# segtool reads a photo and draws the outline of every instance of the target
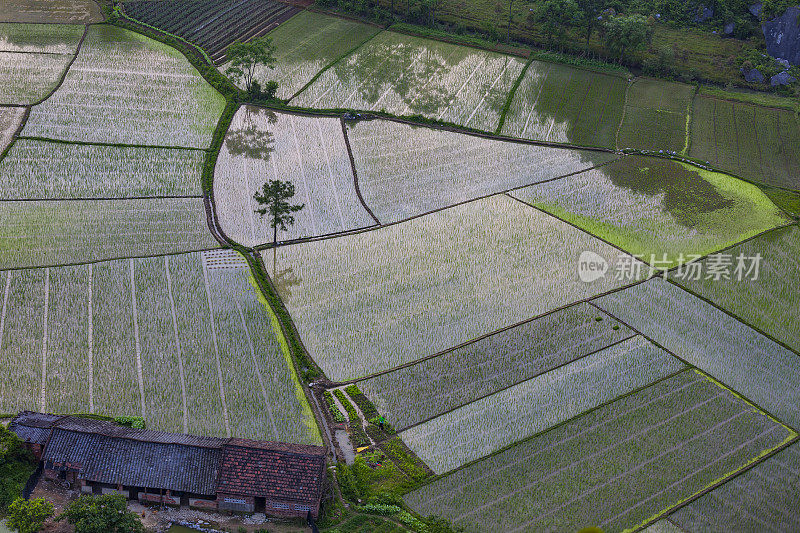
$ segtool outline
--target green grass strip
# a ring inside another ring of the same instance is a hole
[[[683,150],[681,152],[681,156],[688,156],[691,143],[691,126],[693,119],[693,109],[695,100],[698,96],[699,86],[695,84],[692,96],[689,100],[687,107],[685,133],[685,142]]]
[[[290,98],[286,100],[287,104],[305,90],[319,78],[323,74],[329,69],[340,62],[347,57],[354,53],[360,48],[368,43],[385,30],[379,30],[370,37],[356,46],[340,55],[314,75],[306,84],[293,94]]]
[[[498,135],[501,133],[506,117],[517,91],[528,70],[534,59],[531,57],[524,66],[520,74],[511,88],[501,111],[500,117],[497,128],[496,128],[494,133]]]

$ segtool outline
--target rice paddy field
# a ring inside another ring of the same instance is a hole
[[[369,396],[377,408],[395,428],[401,430],[431,419],[457,408],[543,374],[631,338],[634,334],[630,329],[586,303],[580,303],[496,333],[422,361],[358,382],[359,389]]]
[[[29,23],[67,23],[82,24],[102,22],[103,18],[102,12],[98,4],[91,0],[14,0],[5,2],[0,5],[0,22]]]
[[[533,61],[525,73],[511,103],[502,128],[502,134],[521,138],[609,148],[616,148],[616,135],[622,116],[628,80],[620,75],[602,74],[564,65]]]
[[[27,105],[36,103],[47,97],[55,88],[62,77],[68,64],[74,56],[63,54],[47,54],[0,51],[0,76],[4,80],[0,88],[0,104]]]
[[[27,136],[96,143],[208,148],[213,131],[225,105],[224,98],[210,86],[177,50],[127,30],[105,25],[94,25],[89,27],[83,44],[61,87],[43,103],[34,107],[23,132]]]
[[[295,224],[286,232],[279,231],[278,239],[282,241],[337,233],[377,224],[357,196],[355,181],[344,138],[342,122],[337,118],[317,118],[278,113],[252,106],[244,106],[239,109],[228,131],[216,166],[214,186],[214,198],[221,227],[231,239],[248,247],[272,242],[273,234],[269,217],[263,218],[254,211],[260,207],[254,198],[268,180],[290,181],[297,192],[291,203],[305,205],[304,209],[295,215]]]
[[[161,196],[199,196],[201,192],[200,182],[205,155],[201,150],[125,147],[74,144],[26,139],[19,139],[0,163],[0,197],[7,199],[111,198]]]
[[[638,156],[629,156],[597,169],[515,191],[512,195],[606,240],[658,268],[667,269],[730,246],[768,230],[789,223],[790,219],[757,187],[732,177],[667,159]]]
[[[25,109],[21,107],[0,107],[0,155],[4,152],[11,142],[14,135],[21,125],[25,113]]]
[[[0,220],[4,221],[0,228],[0,270],[84,263],[114,258],[135,257],[211,249],[220,246],[208,230],[202,198],[167,198],[163,199],[80,200],[0,201]]]
[[[793,112],[702,96],[697,96],[694,101],[691,129],[691,148],[688,155],[708,162],[716,167],[754,181],[785,188],[800,189],[800,122]]]
[[[0,23],[0,51],[9,52],[44,53],[68,55],[74,55],[77,51],[78,44],[85,30],[84,26],[80,25],[61,24],[57,25],[47,24],[18,24]]]
[[[579,280],[575,263],[581,251],[591,250],[612,262],[620,254],[616,249],[550,216],[503,195],[458,206],[403,223],[348,236],[278,248],[276,255],[278,269],[289,272],[293,282],[289,288],[277,287],[311,355],[333,381],[358,378],[410,362],[558,308],[633,282],[610,277],[589,285]],[[273,261],[271,250],[264,253],[265,262]]]
[[[699,278],[687,272],[675,279],[677,283],[743,320],[800,353],[800,337],[796,334],[800,329],[800,302],[796,289],[785,281],[800,279],[800,231],[797,226],[775,230],[732,248],[726,253],[732,256],[731,261],[737,265],[739,257],[746,258],[761,256],[757,279],[747,279],[741,282],[736,275],[718,280]],[[710,257],[707,261],[722,261]]]
[[[486,131],[494,131],[499,124],[500,113],[511,88],[521,73],[526,62],[521,58],[499,54],[392,32],[384,31],[366,43],[352,54],[335,64],[290,102],[294,105],[319,108],[351,108],[363,110],[383,110],[398,115],[421,115]]]
[[[686,532],[697,533],[704,531],[794,531],[800,528],[800,516],[797,512],[800,500],[796,487],[797,473],[800,468],[800,445],[793,444],[727,483],[685,506],[670,516],[670,520]]]
[[[307,84],[324,68],[373,37],[381,30],[377,27],[308,11],[303,11],[268,33],[276,49],[275,56],[277,61],[274,70],[261,66],[257,67],[255,77],[262,87],[269,81],[273,80],[279,83],[277,97],[285,99],[291,98]]]
[[[673,354],[716,378],[793,427],[800,425],[800,356],[781,346],[740,321],[687,292],[675,284],[658,277],[646,282],[595,300],[599,307],[656,342]]]
[[[608,401],[643,387],[677,372],[685,367],[682,363],[639,335],[496,393],[444,414],[400,433],[401,438],[438,475],[491,454],[500,449],[543,431]]]
[[[639,78],[632,83],[627,92],[623,117],[617,139],[617,148],[629,148],[645,150],[682,153],[688,148],[689,119],[695,88],[689,85],[646,78]]]
[[[444,516],[471,532],[496,532],[557,530],[576,531],[593,525],[607,531],[633,530],[669,512],[685,500],[742,470],[753,461],[797,437],[795,433],[696,371],[687,370],[615,401],[607,403],[564,424],[444,476],[406,496],[406,503],[423,515],[434,513]]]
[[[529,144],[504,142],[432,128],[417,127],[394,121],[373,120],[349,122],[347,132],[353,152],[360,190],[365,201],[381,223],[391,223],[464,202],[570,174],[609,162],[617,157],[614,153],[547,147]],[[453,153],[459,153],[459,158],[452,158]]]
[[[144,416],[150,429],[218,436],[231,436],[309,443],[320,443],[320,434],[293,370],[272,329],[272,320],[251,280],[247,263],[233,252],[210,252],[112,261],[76,266],[7,271],[0,273],[3,301],[0,328],[0,407],[5,413],[25,409],[62,413],[84,412],[113,415]]]

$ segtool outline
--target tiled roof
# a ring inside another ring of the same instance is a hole
[[[325,452],[323,447],[285,444],[281,443],[248,441],[240,439],[231,439],[224,449],[217,492],[226,494],[245,495],[288,500],[310,503],[315,503],[321,495],[325,461]]]
[[[14,418],[9,425],[9,429],[17,434],[22,441],[43,445],[47,443],[53,424],[62,417],[57,415],[46,414],[27,411],[22,411]]]
[[[81,478],[96,482],[167,489],[207,495],[214,495],[222,449],[153,442],[55,428],[42,458],[46,465],[51,461],[79,471]]]

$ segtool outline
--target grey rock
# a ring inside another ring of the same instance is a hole
[[[763,7],[763,3],[759,2],[749,6],[749,12],[755,17],[759,18],[761,14]]]
[[[791,63],[787,60],[782,58],[778,58],[775,60],[785,68],[788,69],[791,65]]]
[[[698,8],[698,12],[696,16],[694,21],[697,23],[701,23],[713,18],[714,14],[714,10],[713,9],[701,4]]]
[[[723,32],[726,36],[732,34],[735,28],[735,23],[731,22],[724,25]]]
[[[783,15],[773,20],[763,23],[763,29],[767,50],[772,57],[785,59],[794,65],[800,65],[800,6],[787,8]]]
[[[763,83],[765,79],[764,75],[757,69],[750,69],[749,71],[743,68],[742,67],[741,71],[746,81],[752,83]]]
[[[786,71],[774,75],[770,79],[770,83],[773,87],[781,85],[789,85],[795,82],[797,80]]]

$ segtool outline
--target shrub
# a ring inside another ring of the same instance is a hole
[[[65,520],[75,526],[75,533],[145,533],[137,514],[127,511],[127,503],[124,497],[118,494],[110,494],[99,496],[83,495],[69,504],[57,519],[58,521]]]
[[[145,422],[144,418],[135,416],[120,416],[114,418],[114,422],[119,425],[128,427],[136,429],[145,429]]]
[[[54,507],[52,503],[40,498],[29,500],[25,500],[21,498],[17,498],[8,508],[8,515],[7,524],[12,530],[15,529],[20,533],[37,533],[43,526],[45,521],[54,514]]]
[[[24,487],[28,479],[35,469],[35,458],[23,447],[22,443],[15,433],[0,424],[0,511],[4,511],[12,502],[21,496]]]
[[[341,412],[335,402],[330,392],[326,390],[323,394],[328,411],[331,416],[332,420],[337,423],[343,423],[347,421],[345,417]]]
[[[362,393],[355,384],[348,386],[344,389],[348,396],[352,399],[362,412],[365,418],[368,420],[379,417],[379,414],[373,403]]]

